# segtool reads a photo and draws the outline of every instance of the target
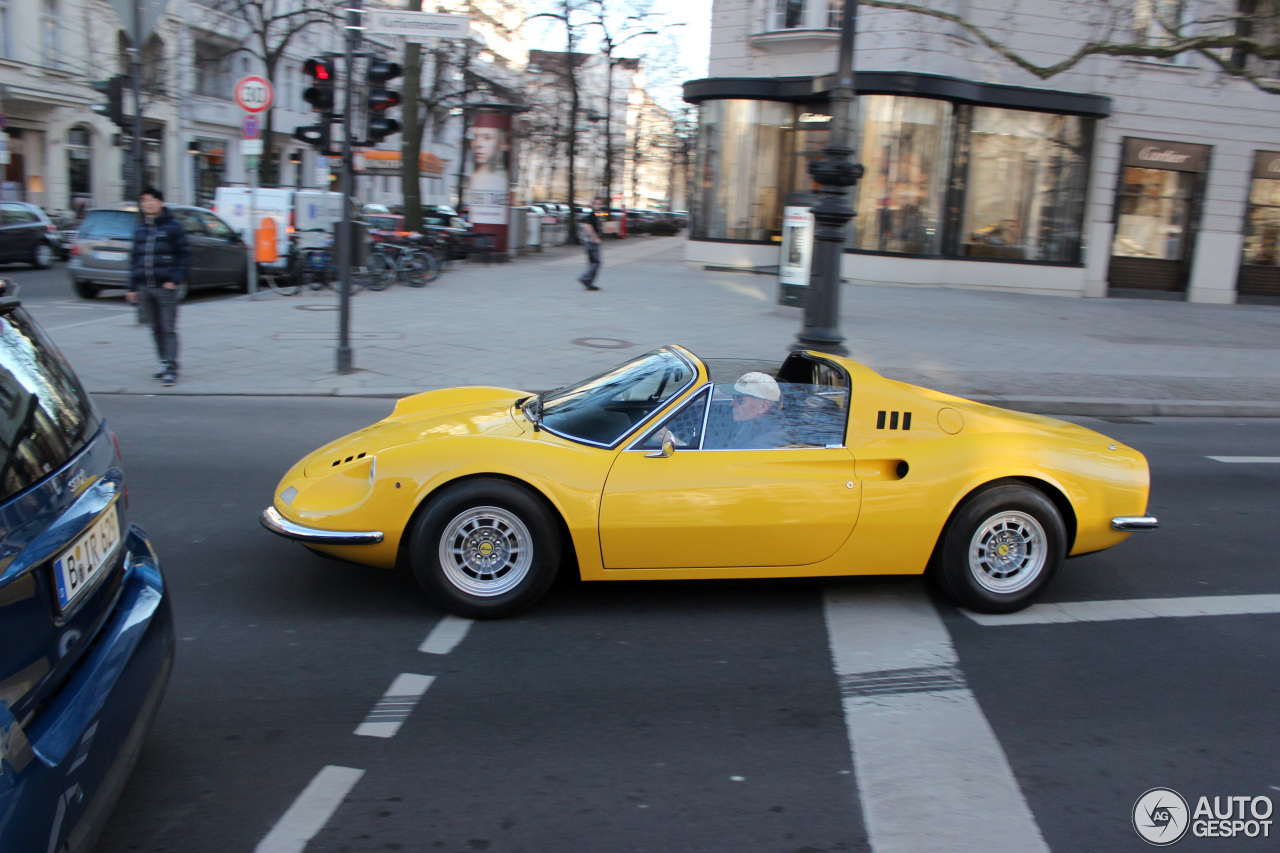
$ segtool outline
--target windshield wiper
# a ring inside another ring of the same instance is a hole
[[[541,427],[542,405],[541,395],[535,394],[523,400],[520,404],[521,411],[524,415],[532,424],[535,432],[539,431]]]

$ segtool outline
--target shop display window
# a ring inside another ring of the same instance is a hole
[[[706,102],[701,109],[698,157],[699,182],[696,195],[694,238],[772,242],[780,238],[782,211],[781,183],[788,174],[784,166],[784,137],[792,124],[793,106],[779,102],[736,100]]]
[[[944,200],[951,135],[951,103],[908,97],[871,95],[863,98],[861,159],[865,172],[858,186],[852,245],[857,249],[914,254],[937,254],[940,250],[940,219]]]
[[[1112,256],[1176,260],[1182,259],[1196,180],[1195,173],[1128,166],[1124,169],[1115,236],[1112,247]]]
[[[961,255],[1052,262],[1079,262],[1088,166],[1087,137],[1079,117],[983,107],[974,107],[967,138],[969,150],[966,189],[959,244]]]
[[[1252,184],[1246,221],[1243,254],[1243,264],[1280,267],[1280,179],[1254,177]]]

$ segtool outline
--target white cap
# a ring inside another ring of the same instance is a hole
[[[753,371],[745,374],[734,384],[733,388],[735,395],[744,395],[756,397],[771,402],[778,402],[781,395],[780,390],[775,380],[766,374]]]

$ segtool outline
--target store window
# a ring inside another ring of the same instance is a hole
[[[1237,288],[1241,295],[1280,296],[1280,152],[1256,152],[1245,226],[1242,261]]]
[[[968,163],[958,252],[964,256],[1072,263],[1080,263],[1083,219],[1088,170],[1090,134],[1079,117],[974,106],[965,136]]]
[[[207,207],[213,205],[217,187],[225,185],[225,157],[227,141],[223,140],[202,138],[195,141],[197,151],[194,155],[196,198],[196,206]]]
[[[1189,209],[1195,186],[1195,174],[1152,168],[1129,167],[1125,169],[1121,191],[1120,206],[1112,256],[1178,260],[1183,257],[1183,246],[1189,218]]]
[[[752,241],[772,241],[780,238],[782,211],[782,182],[787,173],[787,154],[784,139],[791,126],[794,108],[788,104],[768,101],[720,100],[702,104],[698,150],[700,182],[695,197],[695,238]]]
[[[859,156],[866,172],[858,187],[853,247],[863,250],[935,255],[940,252],[941,220],[951,142],[951,103],[934,100],[875,95],[863,97],[862,138]]]

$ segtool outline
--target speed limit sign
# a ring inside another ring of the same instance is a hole
[[[234,100],[241,108],[250,113],[263,112],[271,107],[274,95],[273,87],[270,82],[260,76],[247,76],[240,79],[235,85],[233,93]]]

